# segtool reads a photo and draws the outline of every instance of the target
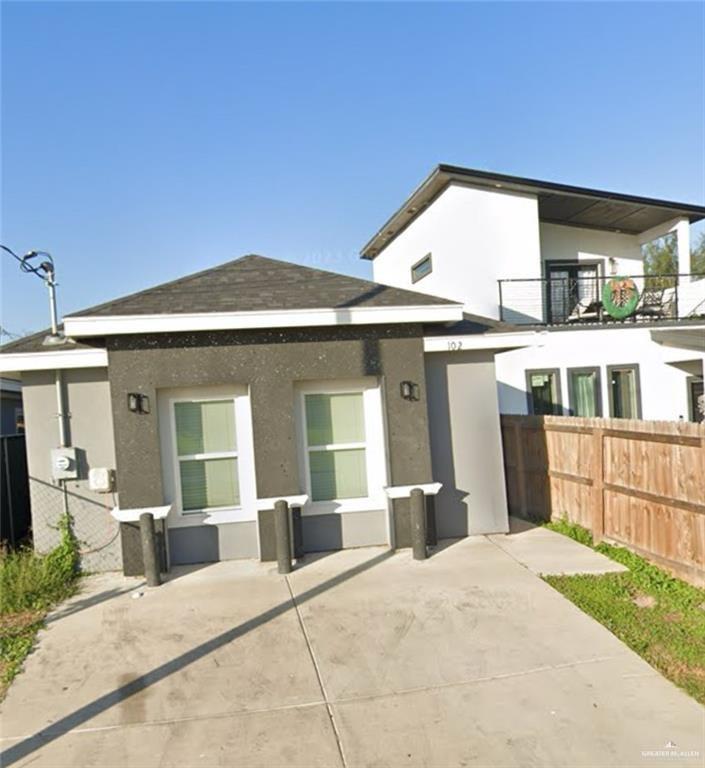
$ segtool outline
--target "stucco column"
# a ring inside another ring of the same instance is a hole
[[[676,237],[676,247],[679,273],[690,275],[692,271],[691,263],[690,240],[690,225],[688,219],[680,219],[677,223],[674,229]],[[684,282],[691,282],[692,276],[680,279]]]

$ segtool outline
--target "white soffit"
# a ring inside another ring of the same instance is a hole
[[[248,329],[359,325],[378,324],[452,322],[462,320],[463,306],[459,304],[419,306],[330,308],[280,311],[141,315],[130,315],[65,317],[64,322],[66,335],[76,338],[91,336],[175,332]]]

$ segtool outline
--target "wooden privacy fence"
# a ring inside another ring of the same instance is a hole
[[[604,539],[623,544],[692,583],[705,586],[705,425],[685,422],[666,422],[550,416],[527,416],[501,415],[501,421],[508,502],[510,513],[534,520],[565,518],[591,530],[596,541]]]

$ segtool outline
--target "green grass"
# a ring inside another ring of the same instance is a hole
[[[46,613],[55,604],[71,595],[75,591],[78,574],[78,562],[77,549],[67,520],[60,523],[61,543],[47,555],[38,555],[30,548],[0,553],[0,698],[20,669],[24,660],[33,647],[37,632],[42,627]]]
[[[545,576],[545,580],[583,610],[604,625],[620,639],[668,678],[700,702],[705,704],[705,592],[674,577],[625,548],[603,543],[594,545],[590,532],[565,520],[546,524],[551,529],[590,547],[629,568],[627,572],[601,575]]]

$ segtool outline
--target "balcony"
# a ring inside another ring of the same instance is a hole
[[[609,325],[617,323],[650,323],[661,321],[701,318],[705,323],[705,274],[628,275],[606,276],[566,270],[562,273],[553,272],[549,277],[499,280],[499,296],[500,320],[513,325]]]

